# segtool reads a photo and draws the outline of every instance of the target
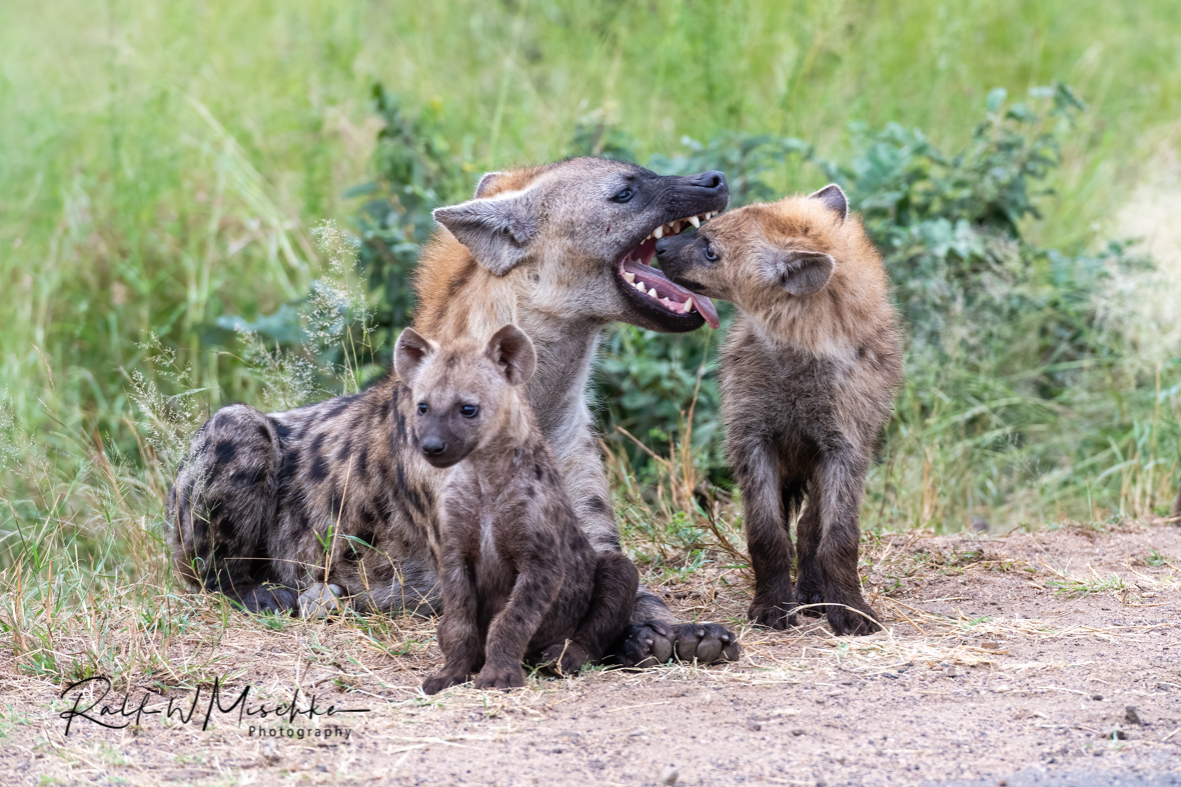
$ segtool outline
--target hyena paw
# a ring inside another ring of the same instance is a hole
[[[477,676],[474,683],[476,689],[509,689],[525,686],[524,674],[520,665],[504,665],[486,664]]]
[[[827,617],[830,626],[836,635],[840,636],[849,635],[861,636],[870,634],[883,630],[872,609],[868,605],[860,604],[855,606],[833,605],[828,606]]]
[[[722,661],[735,661],[740,657],[741,649],[736,636],[722,625],[708,623],[667,625],[656,620],[640,625],[631,625],[626,629],[615,657],[625,667],[648,667],[674,660],[706,664]]]
[[[628,624],[615,647],[615,658],[623,667],[650,667],[670,661],[673,656],[673,641],[675,637],[672,627],[658,621],[650,621],[644,624]]]
[[[757,598],[748,609],[748,618],[753,624],[776,630],[785,630],[789,627],[798,625],[794,604],[760,602]]]
[[[720,624],[702,623],[700,624],[681,624],[674,626],[674,654],[677,660],[684,662],[696,661],[701,664],[710,664],[722,661],[735,661],[739,658],[741,651],[737,636]]]
[[[797,604],[801,607],[797,612],[809,617],[823,617],[826,609],[822,606],[813,606],[824,604],[825,600],[820,583],[801,578],[797,584],[796,593]]]
[[[440,672],[440,673],[425,680],[422,685],[422,690],[425,695],[434,695],[447,688],[466,682],[468,676]]]
[[[340,598],[344,593],[344,589],[340,586],[333,584],[316,583],[303,592],[299,597],[298,602],[300,617],[305,618],[316,618],[323,619],[331,615],[339,614],[344,611],[344,603]]]
[[[590,652],[580,644],[569,640],[552,645],[541,652],[538,664],[561,676],[568,676],[577,674],[583,666],[591,661]]]

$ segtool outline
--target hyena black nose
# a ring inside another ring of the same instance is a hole
[[[724,193],[728,192],[728,187],[723,173],[719,171],[707,171],[689,177],[689,184],[694,187],[717,193]]]
[[[422,440],[421,446],[423,454],[429,457],[436,457],[440,456],[446,451],[447,445],[444,441],[436,437],[427,437]]]
[[[663,257],[669,251],[672,238],[668,237],[669,238],[663,238],[657,241],[655,245],[655,253],[657,257]]]

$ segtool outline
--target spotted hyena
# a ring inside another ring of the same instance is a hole
[[[524,685],[523,660],[550,666],[563,674],[574,674],[585,664],[599,660],[628,624],[638,586],[638,570],[621,552],[595,550],[579,526],[554,458],[519,387],[532,376],[537,360],[531,340],[518,328],[510,324],[495,333],[485,345],[469,341],[441,347],[406,328],[394,351],[398,376],[411,389],[416,411],[413,428],[422,455],[436,468],[452,468],[440,490],[436,559],[440,572],[445,611],[439,624],[438,639],[447,660],[441,671],[422,684],[427,695],[468,680],[474,673],[476,688],[510,688]]]
[[[866,475],[881,429],[890,416],[896,390],[903,378],[900,336],[883,263],[856,217],[849,217],[845,194],[832,184],[810,196],[746,206],[711,221],[694,234],[660,241],[656,251],[664,272],[693,291],[733,301],[740,311],[719,359],[728,457],[742,492],[748,548],[755,575],[755,596],[747,614],[756,623],[778,629],[793,623],[797,603],[809,605],[808,615],[826,608],[829,623],[837,634],[866,634],[881,628],[861,592],[858,570],[859,512]],[[791,583],[793,549],[788,526],[807,499],[796,529],[799,552],[797,585]]]
[[[585,391],[600,332],[610,321],[622,321],[658,331],[684,332],[718,320],[711,302],[682,288],[648,265],[659,237],[694,225],[726,207],[729,192],[722,173],[708,172],[686,177],[659,176],[633,164],[582,157],[544,166],[487,174],[480,182],[474,200],[435,211],[442,228],[425,248],[416,272],[416,332],[443,344],[460,340],[483,342],[507,322],[519,325],[536,345],[537,369],[524,391],[557,462],[579,525],[597,552],[620,552],[620,544]],[[339,595],[359,610],[438,612],[443,602],[431,542],[437,532],[439,495],[445,475],[428,465],[408,428],[416,410],[404,384],[393,374],[366,391],[284,412],[265,414],[240,404],[222,408],[199,430],[173,487],[173,559],[180,574],[205,589],[223,593],[249,609],[291,610]],[[678,624],[657,596],[640,587],[631,621],[616,654],[624,664],[664,661],[674,655],[707,661],[738,654],[737,640],[726,628],[713,624]]]

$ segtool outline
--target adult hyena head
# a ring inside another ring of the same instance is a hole
[[[522,411],[527,405],[518,390],[529,380],[536,366],[536,356],[532,342],[524,332],[510,323],[497,331],[486,344],[479,344],[469,339],[456,341],[443,348],[407,327],[400,335],[395,348],[395,365],[398,376],[413,393],[416,415],[413,421],[414,444],[429,463],[440,468],[449,467],[463,460],[475,450],[523,426]]]
[[[560,316],[571,315],[602,322],[621,321],[658,331],[681,332],[696,329],[705,321],[717,328],[717,313],[709,299],[689,292],[649,265],[657,240],[697,226],[728,205],[728,187],[722,172],[711,171],[689,176],[661,176],[634,164],[599,158],[577,158],[558,163],[484,175],[472,201],[435,210],[434,218],[470,250],[478,262],[498,277],[517,269],[529,270],[534,286],[531,302]]]

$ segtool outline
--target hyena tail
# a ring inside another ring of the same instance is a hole
[[[208,591],[222,593],[250,611],[292,611],[297,603],[297,591],[271,583],[266,548],[266,529],[276,518],[277,490],[282,461],[281,443],[272,422],[263,414],[245,405],[233,405],[223,408],[201,428],[192,441],[189,456],[179,472],[169,498],[169,518],[173,525],[172,540],[174,566],[179,575]]]

